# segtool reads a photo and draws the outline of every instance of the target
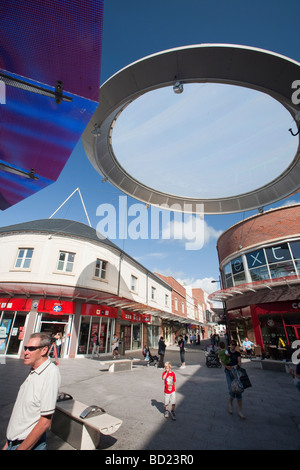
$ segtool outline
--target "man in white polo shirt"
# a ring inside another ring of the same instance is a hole
[[[51,419],[55,409],[60,383],[60,373],[58,367],[48,359],[48,353],[51,343],[50,337],[44,333],[35,333],[30,336],[28,343],[24,348],[24,365],[31,365],[31,372],[20,388],[7,429],[7,441],[2,450],[46,450],[46,432],[49,428],[51,423]]]

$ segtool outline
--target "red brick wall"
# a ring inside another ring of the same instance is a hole
[[[283,207],[271,210],[262,214],[258,214],[234,225],[221,235],[218,240],[217,245],[218,254],[220,263],[231,254],[238,252],[254,245],[260,245],[269,241],[287,238],[296,235],[300,235],[300,204]]]

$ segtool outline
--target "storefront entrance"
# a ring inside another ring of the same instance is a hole
[[[38,320],[37,331],[46,333],[52,338],[53,342],[56,341],[59,333],[61,334],[61,347],[59,357],[63,358],[68,356],[69,350],[69,343],[73,317],[72,315],[62,315],[58,316],[50,314],[40,314]]]

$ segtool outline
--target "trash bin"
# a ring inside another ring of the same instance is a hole
[[[125,356],[125,342],[121,341],[119,341],[119,354],[123,356],[124,354]]]

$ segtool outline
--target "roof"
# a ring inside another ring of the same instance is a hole
[[[41,219],[37,220],[31,221],[4,227],[0,227],[0,234],[15,232],[43,232],[53,234],[84,238],[93,241],[100,242],[120,251],[117,245],[116,245],[106,238],[100,235],[95,229],[84,224],[76,221],[65,219]]]

